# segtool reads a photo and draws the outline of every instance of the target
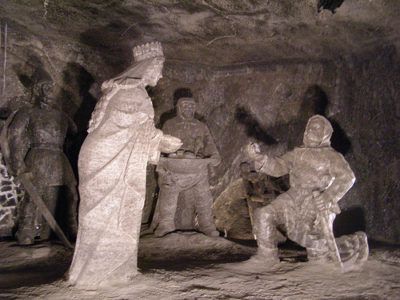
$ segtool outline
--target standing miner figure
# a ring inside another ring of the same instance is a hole
[[[77,207],[78,195],[76,189],[76,181],[70,164],[63,151],[64,141],[69,128],[75,129],[75,124],[61,109],[58,99],[54,96],[54,86],[51,80],[44,80],[38,83],[33,107],[23,107],[10,117],[11,119],[7,131],[7,141],[10,154],[8,160],[11,173],[18,178],[18,174],[31,173],[32,183],[54,217],[59,196],[60,187],[65,185],[69,190],[73,200],[67,207],[67,221],[73,234],[76,234],[77,226]],[[19,205],[18,214],[18,229],[16,235],[19,245],[32,245],[36,236],[40,236],[41,241],[50,238],[51,230],[27,192],[25,196]]]
[[[157,227],[154,233],[158,238],[177,229],[175,222],[175,214],[177,210],[179,194],[182,192],[185,199],[183,205],[189,205],[194,207],[186,209],[194,212],[190,218],[193,219],[197,216],[198,226],[198,230],[209,236],[218,236],[219,234],[215,227],[212,209],[213,199],[210,191],[208,171],[208,165],[213,166],[217,166],[221,161],[221,159],[208,127],[202,122],[195,118],[196,107],[196,103],[194,99],[189,97],[183,97],[178,100],[177,105],[177,116],[166,122],[162,129],[165,133],[177,137],[182,140],[183,144],[177,152],[169,155],[169,159],[179,160],[179,158],[189,159],[187,167],[182,173],[171,170],[167,163],[160,163],[157,168],[159,176],[160,193],[159,195],[158,204],[152,226],[153,228]],[[195,168],[190,166],[190,158],[193,164],[202,160],[205,164],[200,168]],[[195,220],[190,220],[193,224]],[[191,202],[189,198],[193,198]]]

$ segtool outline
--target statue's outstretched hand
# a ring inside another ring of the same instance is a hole
[[[315,204],[317,208],[320,212],[324,212],[324,211],[328,210],[331,205],[330,200],[322,193],[318,193],[318,194],[314,192],[314,198]]]
[[[247,157],[251,160],[254,161],[259,161],[266,157],[260,153],[260,146],[256,143],[249,143],[245,148],[244,152]]]
[[[163,135],[162,139],[159,146],[159,150],[164,153],[172,153],[178,150],[182,145],[182,141],[178,138],[174,137],[170,135]]]

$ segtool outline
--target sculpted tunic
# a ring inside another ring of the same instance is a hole
[[[220,160],[220,157],[210,132],[207,126],[202,122],[194,118],[189,120],[184,119],[179,116],[167,121],[164,125],[162,129],[165,134],[169,134],[174,136],[180,138],[183,143],[180,149],[193,152],[194,153],[202,155],[200,156],[215,158]]]
[[[351,187],[354,182],[354,175],[348,164],[340,153],[327,146],[328,147],[314,148],[298,147],[279,158],[268,158],[261,162],[262,166],[259,171],[276,177],[279,177],[289,173],[290,179],[290,189],[285,193],[279,196],[269,205],[259,210],[262,211],[270,211],[275,217],[276,225],[281,226],[286,231],[289,238],[297,242],[301,245],[307,247],[309,242],[308,238],[317,213],[313,200],[313,192],[318,191],[330,200],[331,211],[336,214],[340,212],[339,207],[337,203]]]
[[[66,115],[62,112],[54,109],[33,107],[34,108],[24,108],[18,111],[14,117],[8,129],[9,145],[11,153],[12,165],[15,173],[21,166],[22,162],[25,162],[28,171],[33,173],[33,181],[41,186],[51,186],[66,185],[73,188],[77,184],[69,162],[63,151],[63,147],[69,124]]]

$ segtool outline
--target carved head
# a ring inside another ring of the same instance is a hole
[[[51,97],[53,94],[55,86],[53,82],[51,81],[44,81],[39,84],[40,86],[40,95],[43,97]]]
[[[320,115],[313,115],[308,121],[305,131],[303,140],[304,146],[309,147],[319,147],[330,146],[330,139],[333,133],[333,129],[329,121],[324,117]]]
[[[101,88],[103,95],[97,104],[89,125],[88,133],[93,132],[100,124],[105,115],[106,110],[109,102],[118,91],[132,89],[139,87],[143,88],[148,85],[151,86],[155,86],[161,77],[164,59],[161,43],[157,42],[153,42],[138,46],[133,48],[133,53],[134,63],[126,70],[116,77],[106,81],[102,84]]]
[[[36,96],[35,105],[45,108],[48,107],[56,109],[60,109],[61,106],[60,99],[56,97],[55,92],[55,83],[51,80],[45,80],[38,82],[35,89],[36,91]]]
[[[249,174],[252,170],[251,171],[251,167],[250,163],[246,162],[242,162],[239,167],[240,167],[240,172],[242,176],[245,175]]]
[[[142,79],[144,85],[156,86],[157,82],[162,78],[162,72],[164,61],[164,56],[162,46],[160,42],[153,42],[137,46],[133,48],[133,57],[139,68],[142,66],[143,70]]]
[[[192,98],[186,97],[182,97],[184,98],[180,98],[177,103],[177,112],[179,116],[185,119],[193,119],[196,111],[196,103],[194,99]]]
[[[33,87],[34,88],[33,90],[34,96],[40,99],[44,97],[50,96],[53,94],[54,90],[54,84],[52,80],[46,80],[48,79],[44,80],[41,80],[37,81]]]
[[[293,95],[292,91],[289,86],[283,83],[279,83],[281,84],[278,84],[274,91],[274,95],[277,100],[283,102],[285,101]]]
[[[148,67],[144,73],[142,79],[142,80],[146,87],[147,85],[152,87],[156,86],[158,82],[162,77],[162,73],[164,61],[164,58],[153,58],[152,60],[152,64],[148,66]]]

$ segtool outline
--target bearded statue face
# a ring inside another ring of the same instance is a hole
[[[309,119],[304,135],[303,142],[306,147],[315,147],[326,146],[330,145],[330,139],[333,131],[329,121],[322,116],[316,115]]]

